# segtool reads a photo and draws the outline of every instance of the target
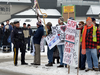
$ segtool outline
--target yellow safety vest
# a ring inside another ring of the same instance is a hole
[[[93,38],[93,42],[97,42],[97,38],[96,34],[97,28],[96,26],[93,26],[93,35],[92,33]],[[82,41],[82,36],[81,37],[81,43]],[[82,35],[83,33],[84,29],[83,28]]]

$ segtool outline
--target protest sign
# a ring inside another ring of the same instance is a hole
[[[76,29],[77,22],[73,20],[69,19],[68,18],[67,27],[67,28],[74,29]]]
[[[57,33],[58,35],[60,40],[65,40],[65,32],[67,28],[67,25],[60,25],[58,26],[52,27],[52,33],[58,32]]]
[[[60,26],[56,26],[52,27],[52,34],[49,34],[46,38],[47,43],[50,49],[51,49],[56,45],[59,43],[60,44],[59,42],[62,40],[65,40],[65,32],[67,28],[67,26],[65,25],[58,25]],[[64,45],[64,42],[63,43]]]
[[[59,36],[58,35],[56,31],[54,32],[56,33],[49,34],[46,38],[46,40],[50,50],[56,45],[60,42]]]
[[[75,33],[75,42],[69,42],[68,41],[65,43],[65,48],[64,48],[64,56],[63,56],[63,62],[65,63],[72,66],[77,67],[78,65],[79,40],[80,38],[79,38],[79,33],[81,32],[79,30],[76,30],[76,33]],[[65,57],[69,54],[69,56],[71,56],[70,58],[72,59],[69,59]],[[70,61],[68,62],[68,61]],[[69,63],[70,62],[70,63]]]
[[[64,53],[63,62],[69,65],[77,67],[78,65],[78,57],[79,43],[79,38],[80,40],[79,35],[80,31],[78,30],[76,30],[76,25],[77,23],[73,20],[68,20],[66,32],[65,37],[66,43],[65,44]]]

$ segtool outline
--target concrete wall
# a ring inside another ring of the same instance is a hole
[[[6,15],[2,14],[0,14],[0,22],[2,22],[6,20],[11,18],[11,15],[18,13],[27,9],[31,8],[31,6],[27,5],[11,5],[10,8],[11,12],[10,10],[10,14],[7,15],[6,13]]]

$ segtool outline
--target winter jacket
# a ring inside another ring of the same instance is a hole
[[[40,25],[33,36],[34,45],[35,44],[40,44],[41,39],[44,34],[43,24],[42,26],[41,24],[41,27]]]

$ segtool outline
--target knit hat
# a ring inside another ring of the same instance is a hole
[[[87,17],[86,21],[87,21],[91,20],[92,22],[92,20],[91,17]]]
[[[96,19],[94,18],[92,18],[92,21],[96,21]]]
[[[37,22],[36,24],[39,26],[41,26],[41,23]]]
[[[45,25],[51,27],[53,25],[51,24],[53,23],[49,22]]]
[[[64,18],[62,17],[59,18],[60,22],[64,22]]]
[[[73,19],[75,18],[71,17],[68,19],[75,20]]]

